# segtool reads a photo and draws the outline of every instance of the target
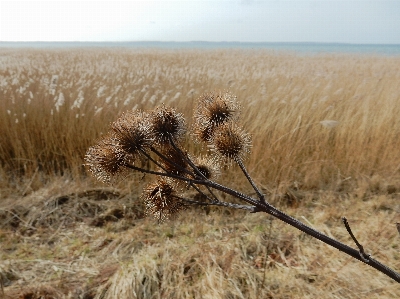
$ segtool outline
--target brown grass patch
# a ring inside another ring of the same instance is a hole
[[[124,111],[132,109],[150,109],[164,102],[186,115],[190,126],[194,100],[204,92],[228,89],[237,96],[243,108],[242,117],[253,141],[252,152],[245,164],[252,176],[273,203],[298,219],[349,245],[353,244],[340,220],[341,215],[347,217],[358,239],[372,256],[395,269],[400,269],[399,238],[394,222],[399,222],[399,176],[400,154],[399,57],[340,55],[301,56],[260,51],[221,50],[203,51],[188,50],[176,51],[118,49],[51,50],[1,50],[0,91],[0,281],[6,298],[309,298],[400,298],[398,285],[369,267],[265,215],[215,208],[203,210],[199,208],[183,213],[176,221],[157,224],[151,219],[143,219],[143,205],[138,198],[149,177],[135,174],[109,188],[88,178],[82,163],[86,150]],[[221,181],[250,193],[247,181],[233,168],[222,170]],[[186,141],[190,151],[199,152],[199,145]]]

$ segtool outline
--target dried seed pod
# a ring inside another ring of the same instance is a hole
[[[209,142],[212,138],[215,128],[233,119],[238,115],[239,105],[237,104],[236,97],[226,92],[222,93],[208,93],[203,95],[198,99],[198,103],[194,113],[194,118],[195,120],[193,128],[194,133],[199,140]]]
[[[204,177],[210,180],[214,180],[219,177],[220,173],[220,166],[216,158],[214,157],[198,157],[195,162],[195,165],[200,172],[201,172]]]
[[[205,142],[209,142],[212,140],[215,128],[211,124],[203,123],[196,122],[193,126],[193,133],[196,140],[196,141]]]
[[[99,140],[97,144],[89,148],[85,156],[86,165],[90,168],[89,169],[96,179],[105,183],[110,183],[112,179],[125,174],[127,170],[124,166],[126,160],[125,153],[120,149],[118,145],[118,141],[114,138],[113,134],[109,134],[103,138],[104,139]]]
[[[229,122],[219,126],[216,128],[212,142],[213,149],[218,157],[225,159],[231,159],[236,161],[241,160],[250,152],[251,142],[250,135],[233,123]]]
[[[170,136],[176,141],[180,141],[183,137],[186,132],[185,120],[182,114],[171,108],[163,106],[158,107],[151,113],[150,118],[152,129],[156,143],[160,145],[168,145]]]
[[[145,204],[146,208],[146,213],[153,216],[161,222],[162,222],[175,216],[181,211],[186,208],[185,207],[184,203],[176,196],[176,192],[172,183],[165,179],[159,179],[158,181],[147,186],[144,190],[142,196],[141,196]]]
[[[125,152],[127,156],[132,160],[138,156],[142,150],[145,151],[153,144],[154,140],[154,136],[148,116],[148,115],[140,111],[129,111],[124,113],[121,117],[114,122],[111,127],[114,134],[115,140],[117,141],[119,149]]]

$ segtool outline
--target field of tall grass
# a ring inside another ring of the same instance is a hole
[[[336,54],[304,55],[257,50],[192,50],[94,49],[58,50],[0,49],[0,252],[0,275],[6,296],[28,298],[389,298],[400,297],[399,288],[389,279],[264,215],[250,215],[236,211],[195,209],[196,213],[183,214],[178,220],[157,225],[153,219],[143,219],[143,208],[137,199],[147,178],[132,176],[110,188],[92,179],[83,165],[86,151],[124,111],[135,109],[148,110],[162,104],[172,106],[184,114],[190,126],[195,101],[202,93],[213,91],[228,91],[236,96],[242,108],[241,118],[252,139],[251,153],[245,163],[253,178],[271,200],[290,214],[336,238],[352,243],[340,221],[342,215],[354,222],[359,238],[367,243],[367,249],[395,269],[400,269],[399,237],[393,223],[400,220],[398,197],[400,189],[400,57]],[[236,167],[223,171],[222,181],[244,192],[251,192],[251,188]],[[192,152],[199,147],[188,139],[185,146]]]

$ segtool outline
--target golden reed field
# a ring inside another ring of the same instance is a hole
[[[112,185],[97,182],[85,168],[85,152],[108,130],[111,123],[127,110],[150,110],[162,104],[173,107],[186,116],[186,123],[190,126],[196,99],[206,92],[228,91],[236,96],[241,106],[241,120],[252,139],[251,153],[244,162],[255,182],[275,206],[310,226],[350,246],[356,247],[341,221],[342,215],[347,217],[358,240],[372,257],[400,272],[400,237],[395,224],[400,221],[400,57],[346,54],[305,55],[257,50],[177,50],[95,49],[59,50],[0,49],[0,298],[197,298],[400,298],[400,287],[396,282],[364,264],[266,214],[218,208],[195,208],[182,212],[178,218],[160,223],[145,214],[139,194],[152,176],[135,173]],[[238,167],[230,166],[221,171],[220,181],[247,194],[255,193]],[[185,144],[189,151],[199,151],[198,145],[187,137]]]

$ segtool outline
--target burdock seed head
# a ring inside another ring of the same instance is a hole
[[[149,119],[148,115],[140,111],[129,111],[124,113],[121,117],[114,122],[111,127],[113,132],[119,148],[126,153],[126,155],[133,159],[140,154],[140,151],[144,151],[153,144],[154,140],[154,136]]]
[[[209,142],[212,140],[215,128],[215,127],[210,124],[205,123],[195,122],[193,126],[193,135],[194,133],[195,140],[202,142]]]
[[[194,133],[201,141],[211,141],[215,128],[233,119],[237,116],[239,109],[239,105],[237,104],[236,97],[226,92],[220,92],[218,93],[210,93],[204,94],[198,99],[198,103],[194,113],[195,122],[194,123]]]
[[[230,122],[217,127],[214,134],[212,145],[214,150],[218,157],[225,159],[231,159],[236,161],[244,159],[250,151],[251,143],[251,139],[249,134],[245,132],[235,124]]]
[[[156,108],[150,115],[150,119],[155,140],[156,143],[160,145],[168,145],[170,136],[174,141],[180,141],[183,137],[186,132],[185,120],[182,114],[171,108],[163,105]]]
[[[85,156],[86,165],[88,166],[90,171],[96,179],[105,183],[110,183],[112,179],[124,174],[127,170],[124,166],[126,160],[124,152],[119,149],[117,140],[114,138],[113,134],[109,134],[103,138],[104,139],[99,140],[97,144],[89,148]]]
[[[161,222],[162,222],[175,216],[182,210],[185,208],[183,203],[176,195],[173,185],[169,183],[166,179],[159,179],[158,181],[147,186],[144,190],[142,196],[144,202],[146,207],[146,213],[153,216]]]
[[[195,164],[195,165],[205,178],[211,180],[215,180],[220,174],[220,166],[216,158],[214,157],[205,157],[201,156],[196,159]]]

